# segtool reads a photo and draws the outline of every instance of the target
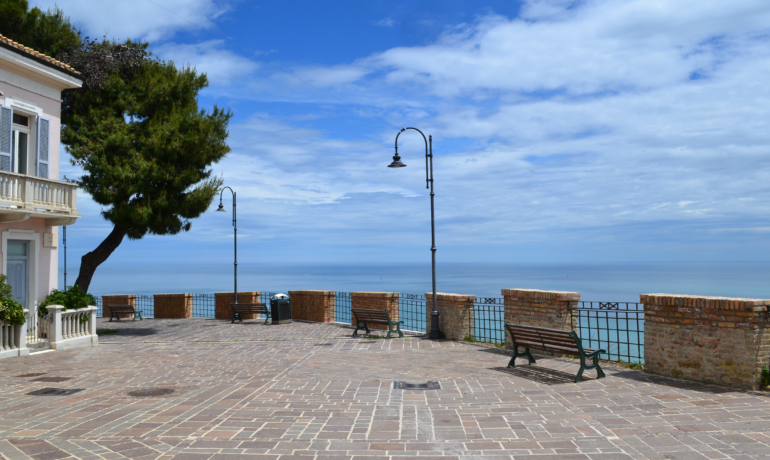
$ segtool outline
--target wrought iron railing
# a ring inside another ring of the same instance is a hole
[[[488,298],[478,298],[474,304],[472,320],[468,322],[470,329],[469,334],[473,341],[495,344],[503,344],[505,341],[504,322],[504,298],[486,297]]]
[[[335,299],[335,322],[342,323],[350,325],[352,323],[351,310],[352,303],[350,293],[348,292],[341,292],[337,291]]]
[[[192,305],[193,303],[193,318],[215,318],[215,294],[211,293],[209,294],[193,294]]]
[[[97,312],[96,316],[98,317],[102,317],[103,315],[103,304],[102,297],[100,296],[95,296],[96,302]]]
[[[424,295],[414,294],[405,294],[401,293],[399,299],[399,321],[403,321],[402,330],[426,333],[427,331],[426,327],[427,321],[427,316],[428,312],[426,308],[426,300]]]
[[[644,310],[642,304],[629,302],[603,302],[581,301],[576,309],[571,310],[575,330],[580,337],[584,347],[596,349],[604,349],[608,353],[601,355],[602,359],[635,363],[644,363]]]
[[[135,308],[140,311],[143,317],[154,317],[154,295],[136,295],[136,304]]]

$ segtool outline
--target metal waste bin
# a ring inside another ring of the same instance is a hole
[[[284,324],[292,322],[292,314],[289,296],[285,294],[275,294],[270,300],[272,324]]]

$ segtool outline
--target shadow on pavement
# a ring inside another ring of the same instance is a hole
[[[541,367],[524,365],[523,367],[510,368],[504,367],[491,368],[493,370],[547,385],[552,385],[574,383],[575,374],[557,370]],[[584,381],[593,380],[584,375]]]

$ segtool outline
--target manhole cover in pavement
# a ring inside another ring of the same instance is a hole
[[[145,389],[134,390],[127,393],[129,396],[138,397],[153,397],[169,395],[175,391],[173,389],[165,388],[149,388]]]
[[[42,396],[66,396],[71,395],[78,392],[83,391],[83,389],[71,389],[49,388],[44,388],[27,393],[27,395]]]
[[[441,389],[439,382],[431,381],[425,383],[421,383],[417,384],[398,381],[394,381],[393,389],[412,390],[437,390]]]
[[[39,377],[41,378],[34,379],[31,381],[40,382],[45,382],[56,383],[61,382],[72,379],[71,377]]]
[[[30,373],[19,375],[16,377],[27,378],[32,377],[36,377],[47,374],[46,372],[41,372],[43,373]]]

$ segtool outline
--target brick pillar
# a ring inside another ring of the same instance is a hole
[[[770,364],[770,300],[690,296],[663,294],[640,295],[641,302],[644,306],[645,317],[644,372],[696,381],[748,389],[758,389],[761,368]]]
[[[399,321],[399,301],[400,293],[378,292],[351,292],[351,309],[372,309],[387,310],[389,316],[392,321]],[[387,326],[375,325],[367,325],[371,329],[383,329],[387,330]],[[351,313],[351,324],[355,327],[355,317]]]
[[[136,295],[131,294],[129,295],[106,295],[102,296],[102,300],[103,312],[102,317],[111,317],[111,311],[108,305],[130,305],[136,308]],[[131,318],[134,316],[131,314],[119,314],[118,316],[121,318]]]
[[[215,319],[224,319],[231,320],[233,315],[231,305],[235,300],[234,292],[221,292],[219,293],[215,293]],[[261,292],[257,291],[251,291],[247,292],[238,292],[238,299],[239,303],[260,303]],[[262,315],[250,314],[242,314],[242,319],[254,319]],[[269,302],[266,307],[270,307]]]
[[[289,295],[292,309],[292,320],[302,320],[318,322],[335,322],[336,291],[310,290],[300,290],[298,291],[289,291]]]
[[[453,340],[462,340],[468,336],[473,336],[473,332],[475,325],[474,311],[475,295],[466,295],[443,293],[437,293],[436,306],[439,313],[439,327],[445,338]],[[426,324],[427,332],[430,332],[431,324],[432,298],[432,292],[425,293],[427,321]]]
[[[580,300],[580,293],[576,292],[550,291],[517,289],[502,289],[505,307],[504,322],[509,323],[557,329],[568,331],[575,329],[575,321],[570,312],[577,307]],[[506,331],[505,336],[506,348],[513,348],[510,336]]]
[[[181,319],[192,318],[193,295],[188,293],[181,294],[154,294],[154,318],[172,318]]]

